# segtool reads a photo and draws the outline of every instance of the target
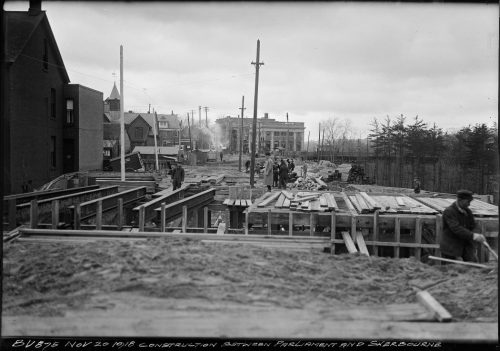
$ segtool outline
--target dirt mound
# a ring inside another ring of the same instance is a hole
[[[290,308],[303,308],[311,303],[322,304],[331,308],[335,306],[379,305],[416,302],[414,285],[422,286],[445,279],[442,283],[428,290],[452,314],[455,320],[465,321],[498,320],[498,289],[496,268],[485,270],[454,265],[431,266],[412,259],[397,259],[356,255],[331,255],[316,251],[290,251],[237,244],[216,244],[187,239],[152,239],[136,241],[60,242],[15,242],[4,246],[4,260],[3,303],[5,315],[62,315],[69,309],[79,309],[91,297],[99,294],[130,291],[140,295],[162,298],[201,298],[213,301],[229,301],[248,305],[265,304]]]

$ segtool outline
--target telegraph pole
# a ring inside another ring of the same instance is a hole
[[[244,96],[242,96],[242,105],[240,109],[241,111],[241,119],[240,134],[239,153],[239,170],[241,173],[242,161],[242,155],[243,137],[243,126],[244,110],[246,109],[244,106]]]
[[[120,133],[121,155],[121,181],[125,181],[125,140],[124,105],[124,100],[123,77],[123,45],[120,45],[120,95],[121,93],[120,100]]]
[[[289,143],[289,124],[288,113],[286,113],[287,125],[287,130],[286,145],[287,155],[288,157],[290,152]]]
[[[203,107],[199,106],[199,125],[201,128],[201,108]]]
[[[308,135],[308,139],[306,153],[308,155],[309,144],[310,132],[309,130]],[[307,155],[306,157],[308,158]]]
[[[318,164],[320,160],[320,150],[321,134],[321,123],[319,123],[319,128],[318,132],[319,130],[318,143]]]
[[[251,155],[250,180],[250,184],[251,188],[254,188],[255,159],[256,143],[256,132],[257,116],[258,94],[259,73],[260,65],[265,64],[260,62],[260,40],[257,40],[257,45],[256,62],[252,62],[251,64],[255,65],[256,72],[255,81],[254,107],[253,116],[252,132]]]
[[[208,121],[207,112],[209,108],[205,106],[204,108],[206,117],[206,127],[208,127]]]
[[[190,151],[191,153],[193,149],[192,148],[192,141],[191,137],[190,124],[189,113],[187,113],[188,121],[188,130],[190,145]]]

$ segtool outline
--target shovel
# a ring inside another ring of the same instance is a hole
[[[495,258],[497,261],[498,263],[498,256],[492,249],[489,244],[485,241],[484,240],[483,244]]]

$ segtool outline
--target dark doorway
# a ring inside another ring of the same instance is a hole
[[[63,156],[64,154],[63,163],[63,173],[67,173],[74,172],[77,170],[75,164],[76,163],[75,156],[75,140],[73,139],[64,139],[63,142]]]

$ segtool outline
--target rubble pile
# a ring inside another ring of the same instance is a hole
[[[299,190],[308,190],[315,191],[320,190],[324,190],[328,189],[325,183],[321,181],[321,177],[317,174],[310,174],[312,175],[308,175],[304,178],[305,177],[298,177],[296,181],[288,184],[289,189],[290,188],[295,188]]]

